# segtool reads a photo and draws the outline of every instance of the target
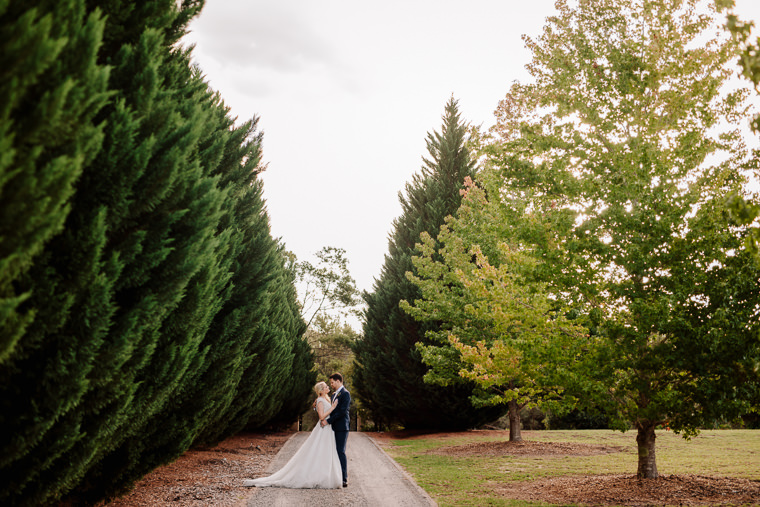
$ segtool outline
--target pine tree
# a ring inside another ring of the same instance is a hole
[[[460,383],[444,386],[428,384],[422,380],[427,370],[414,343],[427,343],[426,332],[437,330],[436,323],[418,323],[398,306],[402,300],[413,301],[421,297],[420,291],[405,275],[414,271],[411,258],[418,253],[415,245],[420,242],[420,233],[427,232],[435,237],[446,216],[454,214],[459,206],[465,177],[473,175],[475,165],[466,147],[466,125],[461,121],[456,101],[452,98],[446,105],[441,133],[428,133],[427,146],[430,158],[424,160],[423,168],[406,187],[406,195],[399,195],[403,214],[394,221],[394,228],[380,278],[375,281],[374,292],[364,296],[367,306],[363,328],[365,336],[355,346],[357,364],[354,381],[357,392],[377,423],[398,423],[406,427],[449,428],[466,428],[497,418],[504,410],[499,408],[473,409],[468,401],[475,385]]]
[[[277,295],[295,291],[292,277],[282,275],[284,269],[278,244],[271,236],[258,173],[260,169],[262,135],[256,132],[257,118],[233,129],[233,121],[216,94],[211,94],[197,70],[192,76],[185,74],[190,91],[183,102],[194,107],[201,105],[206,111],[200,122],[206,131],[198,143],[198,159],[204,177],[209,177],[224,194],[218,218],[207,210],[190,223],[195,224],[211,216],[216,224],[210,257],[194,252],[188,258],[201,266],[161,333],[175,349],[179,343],[187,343],[188,363],[175,380],[176,385],[152,412],[141,409],[149,417],[130,426],[128,436],[104,458],[102,465],[86,476],[89,497],[96,498],[117,494],[153,468],[172,460],[196,443],[213,443],[238,431],[245,423],[228,416],[237,412],[238,406],[249,407],[262,399],[279,403],[294,402],[285,396],[270,396],[277,389],[288,393],[289,381],[301,380],[296,402],[304,404],[314,379],[310,376],[309,350],[293,350],[303,334],[303,324],[294,303]],[[154,355],[157,359],[137,381],[153,390],[163,384],[155,380],[164,369],[163,357]],[[253,380],[250,399],[236,397],[252,364],[260,362],[267,369]],[[179,67],[170,73],[176,79],[189,69],[189,57],[175,53]],[[185,205],[186,209],[214,194],[211,188],[206,188]],[[258,416],[266,420],[277,416],[277,406],[267,405],[267,410]]]
[[[170,77],[163,80],[175,91],[174,108],[182,122],[188,122],[192,136],[188,145],[177,144],[175,153],[184,148],[187,158],[177,166],[178,176],[186,181],[178,181],[176,200],[170,198],[160,203],[155,209],[163,219],[166,205],[182,211],[166,233],[173,248],[159,265],[162,276],[150,276],[143,288],[158,294],[168,281],[173,287],[167,307],[157,307],[165,313],[155,335],[152,353],[141,366],[131,372],[137,386],[129,409],[136,414],[116,438],[112,437],[100,466],[87,474],[88,494],[94,498],[114,494],[130,486],[132,482],[157,466],[173,459],[189,448],[203,423],[208,397],[197,396],[199,414],[188,414],[182,405],[208,368],[211,354],[217,344],[218,336],[209,334],[212,322],[227,298],[232,271],[232,260],[228,255],[233,231],[218,232],[225,204],[232,199],[231,187],[219,187],[219,175],[214,175],[230,131],[230,120],[214,122],[219,100],[201,79],[198,70],[191,71],[187,56],[178,52],[162,66]]]
[[[177,435],[183,435],[190,441],[211,444],[229,434],[226,416],[234,399],[238,384],[251,359],[246,353],[247,348],[255,346],[253,338],[268,310],[268,293],[277,271],[277,244],[271,237],[268,220],[264,207],[261,182],[257,177],[261,169],[261,147],[263,135],[257,131],[258,117],[234,129],[226,109],[219,107],[218,112],[222,115],[218,131],[226,140],[216,173],[221,177],[220,186],[230,186],[232,199],[225,201],[226,212],[219,224],[218,235],[224,237],[228,248],[224,255],[228,260],[231,275],[225,286],[224,302],[215,317],[201,347],[209,350],[203,367],[195,371],[196,377],[182,394],[172,401],[178,422]],[[159,433],[153,438],[159,442],[165,438]]]
[[[279,410],[266,421],[266,427],[279,428],[292,424],[311,407],[313,387],[316,382],[316,375],[313,370],[314,362],[313,352],[308,342],[301,336],[291,334],[294,357],[291,369],[291,374],[284,379],[283,390],[277,392],[283,396],[283,402]],[[262,428],[261,424],[254,421],[249,421],[248,428]],[[265,396],[270,393],[261,393]],[[299,308],[294,305],[294,309]]]

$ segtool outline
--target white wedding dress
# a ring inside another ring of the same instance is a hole
[[[342,486],[342,475],[340,463],[337,453],[334,434],[330,425],[322,426],[318,423],[305,442],[292,458],[286,463],[284,467],[272,475],[267,477],[244,481],[244,486],[298,488],[338,488]],[[323,410],[329,410],[331,405],[328,401],[320,397],[317,402],[324,404]]]

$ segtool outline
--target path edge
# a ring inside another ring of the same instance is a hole
[[[265,469],[264,472],[267,476],[272,474],[275,463],[278,455],[283,451],[293,438],[297,436],[300,432],[296,431],[287,439],[272,459]],[[249,487],[251,488],[244,488],[249,491],[239,500],[241,501],[236,503],[236,507],[245,507],[248,505],[249,501],[257,492],[263,488]]]
[[[373,437],[367,432],[357,432],[359,433],[363,433],[372,443],[392,464],[413,486],[422,497],[426,499],[431,507],[437,507],[438,505],[427,492],[422,487],[418,485],[415,479],[397,462],[390,456],[385,451]]]

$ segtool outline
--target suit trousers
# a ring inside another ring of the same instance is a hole
[[[348,431],[338,431],[334,431],[337,451],[342,471],[342,478],[344,483],[348,482],[347,481],[347,468],[346,447],[347,443]]]

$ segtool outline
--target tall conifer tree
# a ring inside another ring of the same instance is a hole
[[[191,363],[211,310],[195,302],[199,293],[214,294],[210,284],[190,283],[212,259],[216,246],[215,231],[224,194],[216,188],[214,178],[204,178],[195,150],[207,119],[198,106],[185,99],[170,78],[186,64],[170,55],[186,13],[177,9],[174,2],[167,0],[121,9],[117,3],[106,5],[107,35],[98,57],[112,66],[110,85],[117,93],[99,121],[107,120],[105,147],[81,175],[65,228],[48,246],[30,274],[29,282],[38,316],[25,337],[25,344],[41,344],[24,357],[19,356],[10,377],[12,385],[21,385],[30,406],[12,421],[15,436],[30,432],[39,444],[10,466],[6,477],[16,484],[3,490],[36,505],[67,491],[120,442],[162,407]],[[39,409],[39,399],[56,400],[51,414]],[[29,421],[50,421],[49,427],[36,429]],[[19,398],[16,411],[25,405]]]
[[[456,101],[452,97],[446,105],[441,132],[429,133],[427,139],[428,158],[424,159],[423,169],[406,186],[406,195],[399,194],[403,214],[396,220],[380,277],[375,281],[374,292],[365,295],[366,306],[363,338],[355,347],[357,365],[354,382],[357,391],[377,422],[399,423],[406,427],[464,428],[497,418],[503,410],[499,408],[474,409],[469,401],[474,385],[460,383],[444,386],[426,384],[423,379],[427,369],[414,345],[418,342],[427,343],[426,331],[437,329],[436,323],[419,323],[398,307],[401,300],[414,301],[422,296],[417,286],[407,279],[406,272],[414,272],[412,261],[422,231],[435,236],[447,216],[455,213],[461,202],[460,190],[467,176],[473,177],[475,165],[466,146],[466,125],[461,121]]]
[[[86,17],[83,0],[63,0],[34,8],[23,2],[3,2],[0,6],[0,122],[0,272],[0,367],[8,361],[26,328],[34,318],[34,311],[20,306],[30,297],[31,292],[18,290],[18,284],[46,243],[61,230],[70,209],[69,199],[83,168],[96,154],[102,141],[102,126],[93,122],[94,116],[106,102],[107,68],[97,64],[96,55],[101,42],[104,22],[98,12]]]
[[[202,1],[154,0],[147,2],[65,0],[60,2],[39,1],[33,10],[0,2],[0,26],[14,38],[3,39],[6,79],[0,93],[9,100],[1,105],[0,144],[8,149],[0,158],[1,224],[11,224],[0,240],[0,325],[3,329],[0,361],[0,504],[45,506],[65,497],[78,504],[92,503],[121,492],[149,469],[176,458],[199,438],[222,438],[253,420],[259,426],[292,413],[304,403],[313,380],[310,353],[303,339],[304,324],[296,306],[292,273],[286,267],[281,246],[271,236],[257,174],[262,150],[255,119],[236,128],[220,99],[190,64],[190,52],[177,44]],[[224,426],[224,414],[239,416],[236,404],[259,407]],[[271,404],[273,385],[291,397]],[[30,47],[36,57],[26,59]]]
[[[168,75],[163,80],[168,89],[166,106],[174,111],[178,129],[186,131],[188,145],[182,141],[173,146],[177,157],[175,193],[171,193],[146,215],[146,223],[168,228],[162,241],[153,244],[159,249],[158,264],[144,263],[142,267],[161,270],[161,276],[150,276],[140,289],[158,297],[157,314],[164,316],[152,345],[152,352],[142,365],[124,374],[131,375],[136,387],[129,411],[137,413],[116,437],[111,437],[100,467],[89,471],[86,483],[96,497],[117,492],[126,487],[146,472],[182,453],[190,446],[204,420],[202,407],[207,398],[198,396],[199,412],[184,420],[182,410],[176,412],[208,366],[209,355],[218,343],[208,332],[215,315],[223,304],[232,273],[231,260],[228,255],[232,231],[218,235],[218,226],[225,212],[224,205],[231,197],[231,188],[218,185],[219,177],[215,174],[229,130],[229,122],[214,122],[218,101],[210,92],[197,71],[192,71],[185,55],[178,53],[166,59],[162,67]],[[168,207],[177,208],[176,220],[165,221]],[[154,435],[158,426],[163,430],[159,435]]]
[[[100,314],[81,315],[95,334],[94,346],[81,346],[62,328],[76,302],[78,289],[89,285],[98,294],[101,285],[95,277],[89,247],[102,243],[102,229],[94,230],[92,236],[85,238],[79,255],[65,250],[53,255],[51,251],[54,236],[62,232],[73,208],[71,200],[85,167],[91,164],[103,141],[102,123],[95,118],[107,99],[108,70],[96,60],[104,29],[101,12],[87,14],[83,0],[65,0],[32,6],[22,2],[5,2],[0,8],[2,59],[0,142],[2,146],[0,164],[0,324],[0,504],[18,503],[11,499],[30,482],[39,481],[39,474],[59,455],[69,451],[81,435],[77,421],[64,416],[76,407],[88,385],[87,377],[97,348],[97,328],[101,325]],[[67,265],[66,274],[56,273],[47,266],[53,261]],[[77,467],[79,457],[72,455],[72,466]],[[94,216],[94,222],[102,224],[102,216]],[[50,442],[44,439],[49,435],[56,435]],[[52,490],[62,486],[58,483],[51,485]]]
[[[294,273],[288,266],[284,250],[281,246],[277,280],[270,288],[270,301],[271,309],[263,321],[256,340],[259,345],[254,344],[248,351],[254,358],[241,380],[235,403],[237,413],[228,420],[236,431],[244,427],[259,428],[265,425],[280,424],[285,420],[292,421],[309,406],[307,400],[316,379],[316,373],[311,370],[314,364],[312,352],[305,339],[306,324],[301,317],[294,285]]]

